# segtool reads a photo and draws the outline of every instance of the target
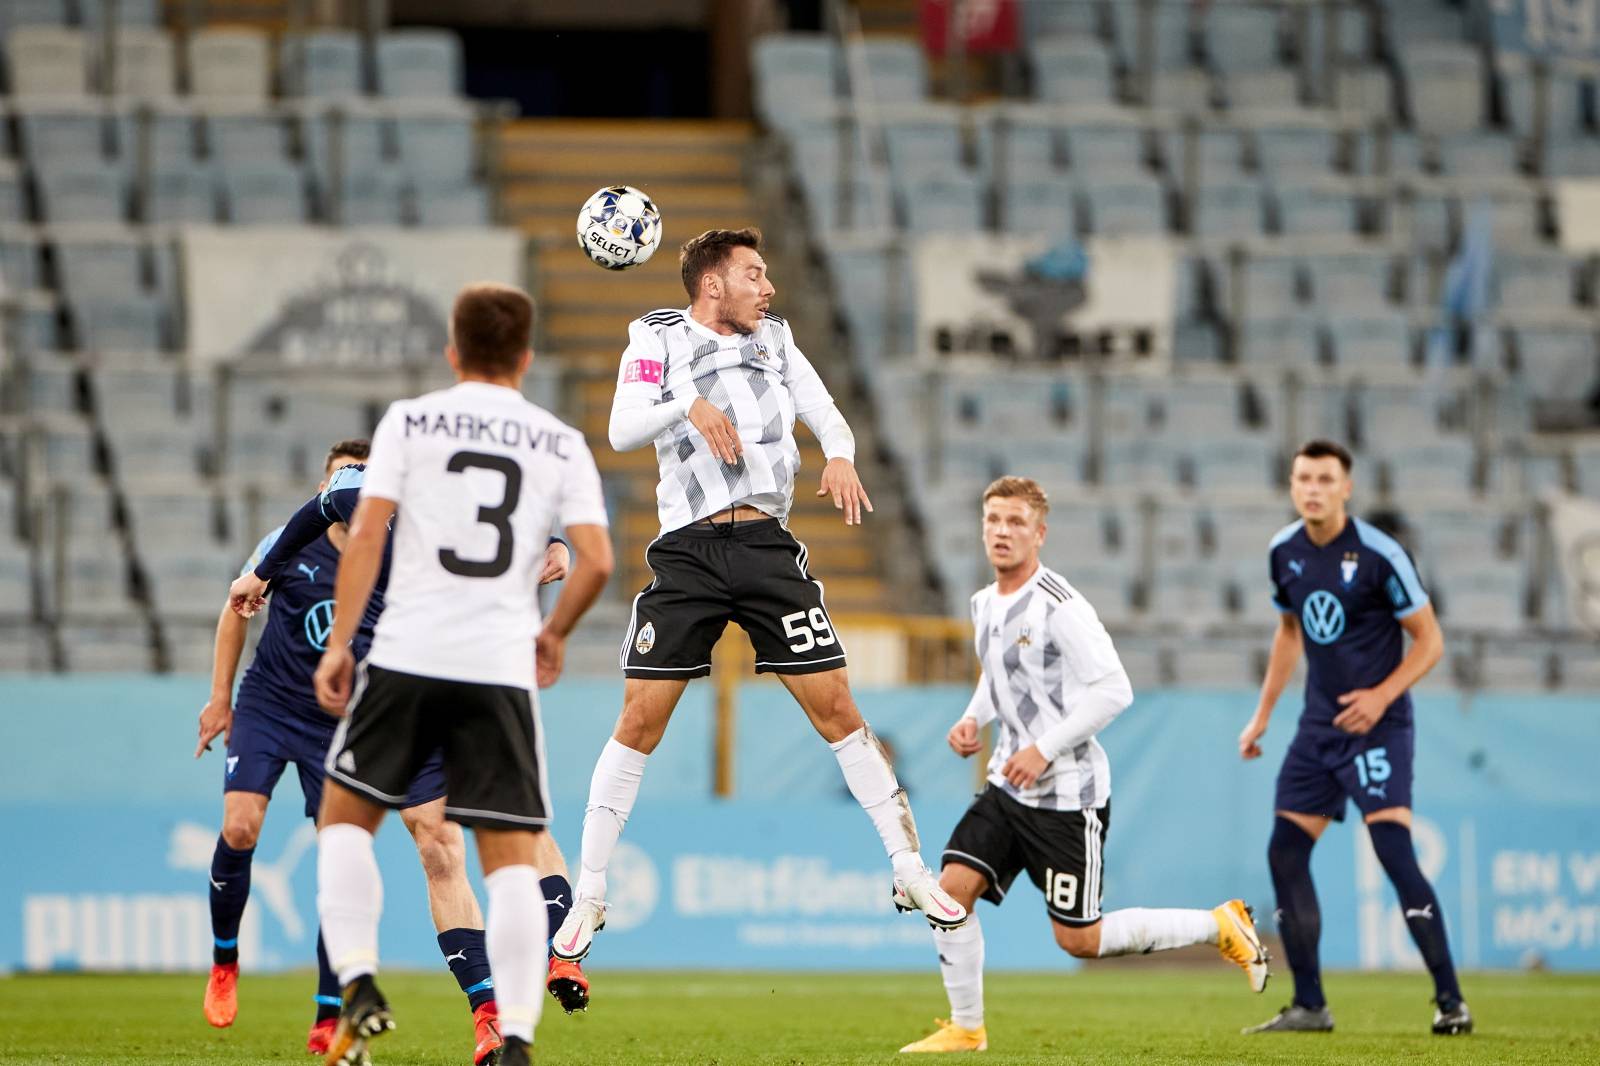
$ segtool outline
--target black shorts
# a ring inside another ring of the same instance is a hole
[[[327,753],[327,775],[366,797],[390,807],[405,806],[405,793],[418,770],[437,750],[443,752],[446,787],[446,817],[461,824],[491,828],[539,830],[549,824],[550,806],[545,780],[542,728],[528,690],[516,687],[438,679],[365,666],[358,681],[358,689]]]
[[[845,655],[825,606],[822,585],[808,574],[806,549],[775,518],[754,521],[687,526],[662,535],[645,550],[654,579],[636,598],[619,660],[628,678],[691,678],[709,675],[712,649],[729,621],[737,622],[748,634],[756,652],[756,671],[799,675],[844,667]]]
[[[1025,869],[1044,895],[1047,912],[1053,920],[1069,926],[1090,926],[1101,919],[1102,855],[1110,817],[1110,802],[1097,809],[1067,811],[1043,810],[1024,805],[991,784],[977,797],[953,831],[943,855],[943,864],[959,863],[980,872],[989,883],[982,897],[999,905],[1019,870]]]

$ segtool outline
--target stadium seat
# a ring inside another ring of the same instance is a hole
[[[1034,180],[1053,173],[1064,160],[1062,140],[1054,114],[1019,106],[997,106],[975,119],[974,124],[980,169],[1000,182]]]
[[[1255,156],[1259,169],[1273,181],[1308,175],[1324,176],[1336,163],[1339,146],[1338,134],[1333,127],[1319,122],[1307,121],[1272,121],[1253,124],[1253,137]]]
[[[40,291],[24,291],[10,294],[11,307],[14,329],[12,340],[20,351],[37,352],[59,350],[64,347],[61,328],[59,303],[53,293]]]
[[[221,184],[223,208],[228,221],[237,224],[303,223],[309,218],[305,177],[299,168],[286,163],[273,164],[263,163],[227,165],[221,175]]]
[[[1168,168],[1172,173],[1186,174],[1191,158],[1198,169],[1197,175],[1202,184],[1218,184],[1244,180],[1245,162],[1245,140],[1239,130],[1228,128],[1204,128],[1196,127],[1184,132],[1171,132],[1164,138],[1165,152]]]
[[[1572,140],[1552,141],[1546,147],[1542,171],[1548,178],[1593,178],[1600,174],[1600,145],[1591,140]]]
[[[190,408],[183,379],[178,373],[178,363],[171,358],[150,353],[119,352],[90,365],[89,376],[95,408],[99,410],[118,405],[130,406],[165,417],[175,418]]]
[[[927,94],[927,66],[922,50],[914,40],[895,36],[869,37],[849,42],[846,46],[845,71],[850,80],[864,73],[870,81],[865,85],[853,85],[854,92],[861,97],[879,104],[911,103],[923,100]]]
[[[463,184],[459,185],[413,185],[411,195],[414,219],[418,225],[432,227],[463,226],[484,226],[493,224],[493,213],[487,189],[480,185]]]
[[[1048,38],[1031,38],[1027,49],[1032,73],[1035,98],[1044,101],[1074,105],[1108,105],[1114,102],[1113,62],[1110,55],[1098,40],[1086,35]]]
[[[1152,624],[1160,628],[1176,630],[1188,634],[1200,634],[1217,627],[1227,621],[1227,609],[1224,594],[1224,582],[1207,566],[1158,559],[1149,582],[1145,608]],[[1240,672],[1235,669],[1231,683],[1239,684]]]
[[[462,63],[460,38],[454,33],[443,29],[410,28],[385,31],[379,38],[376,47],[377,92],[386,97],[413,97],[434,98],[459,96],[462,91]]]
[[[0,160],[0,224],[15,224],[27,221],[27,204],[24,194],[22,176],[15,164],[8,160]]]
[[[1021,180],[1006,183],[1000,190],[1000,229],[1004,232],[1020,236],[1036,236],[1050,239],[1075,235],[1080,231],[1078,201],[1075,189],[1066,180],[1044,181]]]
[[[1122,179],[1104,176],[1085,182],[1080,186],[1088,213],[1091,232],[1098,236],[1131,236],[1164,234],[1167,230],[1166,192],[1160,183],[1154,179],[1131,173]]]
[[[97,167],[104,158],[106,146],[105,112],[99,104],[88,98],[20,101],[14,108],[23,153],[34,166]]]
[[[1195,487],[1204,492],[1219,490],[1263,490],[1272,488],[1276,482],[1276,449],[1261,436],[1239,435],[1210,441],[1192,451],[1191,460]]]
[[[188,45],[190,90],[195,96],[203,99],[208,106],[217,100],[264,102],[269,95],[271,83],[268,38],[262,30],[245,27],[199,29],[190,35]]]
[[[366,170],[346,174],[332,191],[336,218],[340,225],[402,225],[406,220],[405,186],[401,177],[392,170]]]
[[[119,26],[113,41],[113,62],[111,90],[116,96],[146,99],[168,98],[177,94],[177,75],[176,52],[170,35],[165,30],[121,24],[119,16]]]
[[[1386,252],[1351,250],[1342,252],[1312,252],[1303,257],[1312,296],[1321,307],[1330,312],[1344,312],[1385,306],[1392,301],[1394,258]]]
[[[166,487],[138,488],[124,492],[134,543],[141,548],[148,546],[154,551],[158,546],[198,542],[207,545],[221,540],[222,526],[218,500],[212,490],[203,484],[174,484]]]
[[[114,297],[108,296],[70,301],[75,333],[80,347],[93,351],[158,351],[166,348],[168,310],[157,295],[131,291]]]
[[[394,130],[400,160],[407,174],[416,180],[464,182],[470,179],[477,169],[477,146],[474,116],[468,108],[445,105],[417,103],[394,111]]]
[[[1022,27],[1027,40],[1066,36],[1090,36],[1099,32],[1099,19],[1095,4],[1021,4]]]
[[[65,26],[72,20],[67,0],[11,0],[0,8],[0,34],[8,34],[13,28],[23,26]]]
[[[934,105],[922,105],[913,109],[901,107],[886,108],[883,114],[883,133],[888,163],[897,181],[902,183],[930,173],[944,174],[962,164],[962,137],[959,112],[953,108]]]
[[[202,121],[204,138],[210,158],[223,166],[238,164],[273,164],[288,160],[291,136],[296,120],[292,113],[272,107],[248,103],[243,104],[208,102]]]
[[[140,292],[145,288],[144,280],[148,273],[142,241],[130,232],[119,227],[85,229],[58,229],[54,235],[54,252],[57,271],[65,294],[72,302],[92,302]]]
[[[1444,430],[1439,412],[1444,403],[1437,389],[1429,387],[1400,387],[1385,384],[1371,386],[1363,390],[1355,407],[1360,440],[1374,446],[1398,443],[1426,443],[1436,440]]]
[[[192,536],[182,552],[176,552],[168,545],[140,544],[139,558],[148,580],[152,602],[163,617],[192,619],[215,615],[227,596],[227,585],[238,572],[240,563],[237,553],[225,545],[197,543]]]
[[[1112,120],[1099,121],[1073,121],[1066,126],[1064,133],[1068,161],[1075,175],[1086,180],[1105,178],[1126,180],[1145,175],[1146,140],[1143,128],[1131,122]]]
[[[1101,452],[1100,485],[1121,488],[1147,488],[1170,485],[1176,480],[1176,461],[1170,447],[1163,443],[1151,440],[1119,440],[1106,442]]]
[[[35,187],[43,220],[52,223],[112,223],[124,221],[128,215],[128,195],[122,175],[118,170],[105,168],[96,169],[58,165],[36,171]]]
[[[1236,354],[1239,362],[1249,367],[1282,366],[1312,367],[1322,362],[1322,343],[1316,319],[1306,314],[1265,313],[1260,317],[1253,316],[1238,322]]]
[[[1579,396],[1588,396],[1600,381],[1600,367],[1597,363],[1595,330],[1592,325],[1576,323],[1524,324],[1513,329],[1512,342],[1519,376],[1531,396],[1544,399]]]
[[[1600,498],[1600,441],[1590,440],[1580,440],[1574,444],[1572,451],[1573,463],[1579,491],[1591,499]]]
[[[388,147],[389,123],[384,112],[356,101],[344,101],[332,108],[307,108],[301,115],[302,142],[313,173],[324,184],[335,181],[338,175],[367,180],[377,173],[395,177]],[[439,166],[436,173],[452,180],[464,179],[466,170],[453,174],[448,166]],[[424,177],[435,177],[435,171],[428,171]]]
[[[1390,445],[1386,442],[1372,442],[1381,446],[1386,458],[1389,491],[1401,498],[1443,494],[1463,496],[1474,492],[1476,460],[1472,444],[1464,439],[1442,437],[1428,443],[1400,444]]]
[[[1230,318],[1239,316],[1260,317],[1294,310],[1300,302],[1303,285],[1298,255],[1288,250],[1246,249],[1243,255],[1218,265],[1214,273],[1214,288],[1220,312]]]
[[[40,358],[31,361],[24,376],[23,409],[31,413],[48,411],[67,413],[84,413],[84,378],[78,362],[65,358]]]
[[[1345,183],[1334,180],[1315,182],[1302,178],[1292,184],[1280,183],[1275,190],[1276,216],[1280,232],[1291,235],[1336,234],[1354,234],[1360,230],[1360,201],[1353,188]]]
[[[1410,322],[1403,312],[1374,308],[1366,311],[1349,311],[1329,318],[1326,323],[1336,364],[1342,369],[1370,368],[1379,369],[1399,369],[1409,367],[1413,361]]]
[[[1258,109],[1277,109],[1297,104],[1300,97],[1300,79],[1295,71],[1285,68],[1259,68],[1226,72],[1221,79],[1221,95],[1226,104],[1233,109],[1243,111]]]
[[[191,222],[209,224],[216,221],[218,212],[215,179],[209,167],[192,164],[179,168],[153,168],[142,181],[139,192],[139,220],[151,225]]]
[[[1431,584],[1427,586],[1441,620],[1450,627],[1502,634],[1515,633],[1525,627],[1525,595],[1522,566],[1515,561],[1494,559],[1451,559],[1438,561],[1434,569]]]
[[[120,618],[106,619],[82,619],[67,622],[58,627],[65,670],[74,673],[110,672],[114,673],[147,672],[154,667],[154,648],[147,625],[142,617],[130,610]]]
[[[1197,237],[1229,237],[1250,236],[1262,233],[1265,228],[1261,186],[1254,181],[1238,180],[1203,184],[1194,192],[1191,203],[1190,231]]]
[[[1520,170],[1520,150],[1517,142],[1510,135],[1488,132],[1473,132],[1442,136],[1437,139],[1436,151],[1441,171],[1446,175],[1469,177],[1514,177]]]
[[[1336,69],[1334,78],[1333,105],[1344,118],[1393,119],[1393,88],[1388,73],[1380,66],[1341,66]]]
[[[30,232],[23,229],[0,228],[0,280],[8,293],[33,289],[40,285],[42,277],[39,240]]]
[[[29,25],[10,30],[5,41],[6,64],[12,93],[20,97],[56,97],[81,98],[89,93],[89,50],[82,31],[55,26]]]
[[[76,0],[80,19],[85,26],[92,30],[97,31],[110,20],[110,9],[114,8],[115,23],[118,28],[144,28],[160,26],[162,0]]]
[[[840,60],[837,46],[825,34],[768,34],[758,38],[753,48],[753,64],[756,75],[758,111],[768,123],[781,126],[791,117],[810,113],[835,98]]]
[[[1552,673],[1549,647],[1518,641],[1491,640],[1484,643],[1482,650],[1473,660],[1475,684],[1487,690],[1524,693],[1537,692],[1549,687]]]
[[[1427,41],[1402,43],[1400,47],[1400,66],[1405,78],[1411,120],[1419,130],[1436,134],[1453,134],[1476,130],[1482,122],[1485,79],[1477,49],[1462,42]]]
[[[1271,7],[1237,3],[1210,4],[1202,13],[1202,31],[1208,61],[1214,67],[1225,70],[1247,69],[1274,66],[1279,58],[1280,11]]]
[[[365,92],[361,37],[354,30],[322,29],[284,36],[280,50],[282,82],[287,94],[309,97],[332,97],[355,96]]]
[[[1463,505],[1432,505],[1414,514],[1414,527],[1420,533],[1421,544],[1418,556],[1419,563],[1430,563],[1436,560],[1469,559],[1497,560],[1506,557],[1506,546],[1511,543],[1506,512]]]
[[[984,197],[979,183],[971,176],[957,172],[942,176],[913,180],[901,189],[906,226],[916,233],[969,232],[984,228]]]
[[[1542,311],[1563,312],[1571,310],[1575,302],[1574,273],[1573,263],[1560,252],[1497,251],[1492,262],[1499,305],[1519,313]]]
[[[119,157],[132,164],[158,166],[192,166],[197,154],[199,128],[198,113],[187,100],[175,101],[156,101],[119,108],[114,121]]]
[[[69,539],[48,559],[42,586],[46,614],[53,618],[91,618],[131,611],[127,566],[119,539],[113,537],[91,541]]]
[[[1216,95],[1213,82],[1207,72],[1200,69],[1166,67],[1153,69],[1148,94],[1148,103],[1152,108],[1175,112],[1193,112],[1208,109],[1212,104]]]
[[[1186,687],[1200,689],[1217,688],[1234,689],[1254,683],[1258,677],[1257,656],[1261,653],[1256,649],[1237,645],[1204,643],[1194,644],[1186,643],[1172,649],[1172,667],[1175,683]]]

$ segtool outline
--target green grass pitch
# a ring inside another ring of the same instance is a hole
[[[1339,1029],[1332,1035],[1240,1036],[1239,1027],[1263,1020],[1288,998],[1287,981],[1279,977],[1264,996],[1249,995],[1237,973],[1122,965],[1070,974],[994,974],[987,979],[989,1063],[1416,1063],[1600,1063],[1600,975],[1469,975],[1464,982],[1480,1031],[1466,1038],[1433,1038],[1428,983],[1423,975],[1330,975],[1326,984]],[[535,1060],[547,1064],[840,1064],[897,1062],[896,1048],[924,1034],[946,1009],[937,974],[605,973],[595,973],[595,1004],[587,1015],[568,1017],[551,1003],[538,1032]],[[8,1064],[309,1064],[303,1046],[313,977],[301,974],[243,977],[239,1022],[229,1031],[210,1030],[200,1014],[202,976],[21,976],[0,979],[0,1062]],[[395,1011],[399,1029],[373,1045],[376,1065],[470,1064],[470,1016],[448,974],[393,973],[381,980]]]

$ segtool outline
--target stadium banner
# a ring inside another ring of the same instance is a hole
[[[1585,631],[1600,636],[1600,503],[1567,493],[1552,493],[1545,497],[1570,620]]]
[[[1532,54],[1546,57],[1585,60],[1600,60],[1600,0],[1476,0],[1484,11],[1490,37],[1497,51]]]
[[[895,914],[888,897],[888,862],[863,813],[845,791],[834,759],[778,685],[756,682],[741,689],[737,798],[710,799],[711,686],[692,686],[646,772],[640,798],[611,868],[611,912],[592,961],[597,968],[874,969],[936,971],[928,928],[918,917]],[[49,708],[49,714],[9,715],[0,756],[0,967],[33,969],[202,970],[210,960],[206,875],[220,817],[220,755],[192,759],[195,714],[207,694],[203,677],[0,680],[4,706]],[[1588,700],[1547,695],[1482,695],[1466,703],[1449,693],[1418,696],[1416,844],[1446,913],[1458,960],[1464,968],[1539,966],[1600,971],[1600,810],[1593,788],[1592,752],[1600,749],[1600,725]],[[1255,696],[1253,692],[1147,692],[1103,736],[1114,771],[1113,816],[1106,851],[1104,906],[1205,906],[1242,895],[1270,928],[1272,897],[1265,856],[1273,782],[1297,709],[1287,700],[1257,762],[1240,763],[1232,741]],[[315,945],[315,845],[295,784],[282,781],[259,844],[240,949],[247,969],[309,968]],[[1353,821],[1326,833],[1313,859],[1323,911],[1323,961],[1331,968],[1420,968],[1420,961],[1365,833]],[[974,789],[974,768],[942,748],[944,730],[965,705],[965,688],[863,689],[857,696],[870,721],[896,745],[928,858],[934,861]],[[620,682],[571,681],[543,694],[558,840],[575,865],[588,777],[620,701]],[[391,818],[377,838],[386,891],[381,940],[386,965],[441,970],[419,866],[406,832]],[[992,969],[1068,970],[1075,964],[1054,945],[1040,895],[1022,878],[999,908],[980,905]],[[59,722],[73,722],[73,743],[62,744]]]
[[[188,347],[192,358],[201,362],[248,359],[297,366],[389,367],[436,360],[444,349],[451,305],[460,287],[475,280],[522,284],[524,239],[512,229],[441,229],[264,227],[186,227],[181,231]]]
[[[1093,237],[1083,242],[1066,235],[1048,238],[1003,236],[932,235],[917,241],[914,254],[917,330],[921,350],[958,355],[965,353],[1012,356],[1029,361],[1109,357],[1126,367],[1168,365],[1175,303],[1176,257],[1171,241],[1160,237]]]

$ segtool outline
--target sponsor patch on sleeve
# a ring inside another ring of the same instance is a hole
[[[638,359],[626,365],[622,379],[624,383],[644,382],[655,384],[660,384],[662,380],[663,362],[645,359]]]

